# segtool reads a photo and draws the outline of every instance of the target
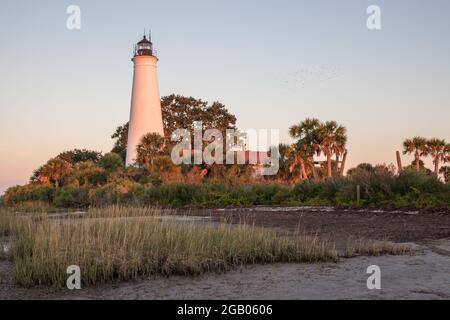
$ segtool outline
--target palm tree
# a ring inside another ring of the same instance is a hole
[[[427,141],[425,138],[416,136],[411,139],[406,139],[403,143],[404,148],[403,153],[404,154],[414,154],[414,158],[415,158],[414,162],[417,171],[420,171],[421,167],[420,166],[420,161],[422,156],[426,156],[427,154]]]
[[[345,146],[347,141],[346,128],[340,125],[335,121],[328,121],[320,125],[319,132],[319,142],[318,147],[321,152],[327,157],[327,177],[331,178],[333,173],[332,164],[332,158],[333,154],[338,157],[345,152]]]
[[[304,159],[307,156],[303,153],[300,153],[296,152],[296,153],[291,164],[289,168],[290,172],[293,173],[297,167],[298,168],[300,169],[300,174],[297,175],[300,180],[308,180],[308,176],[306,170]]]
[[[56,187],[60,187],[62,180],[70,174],[72,170],[71,165],[67,161],[55,158],[48,161],[40,170],[40,175],[44,180],[53,181]]]
[[[292,126],[289,131],[291,137],[298,140],[295,144],[295,149],[298,155],[297,162],[304,166],[306,162],[311,170],[313,174],[314,179],[317,180],[318,176],[316,168],[315,169],[314,154],[318,152],[319,133],[320,125],[321,125],[319,120],[314,118],[308,118],[300,123],[300,124]],[[305,179],[307,179],[306,170],[302,170]]]
[[[293,161],[293,146],[291,145],[280,143],[278,147],[279,168],[276,179],[280,182],[286,182],[290,180],[292,172],[291,170],[291,166]]]
[[[448,158],[449,148],[448,144],[446,144],[445,140],[441,139],[433,138],[429,140],[426,142],[427,153],[429,153],[433,159],[433,162],[435,166],[434,172],[437,177],[439,175],[439,171],[440,163],[443,162],[447,161]]]
[[[348,151],[346,148],[343,155],[343,158],[341,162],[341,165],[339,171],[339,175],[342,177],[344,174],[345,168],[348,152]],[[337,165],[339,164],[337,161]]]
[[[448,143],[445,148],[446,155],[445,158],[444,163],[450,163],[450,143]]]
[[[444,179],[446,183],[450,183],[450,166],[442,166],[439,172],[444,176]],[[445,155],[443,163],[450,163],[450,143],[446,145],[445,150],[446,155]]]
[[[137,160],[136,158],[137,163],[143,165],[148,169],[153,163],[154,159],[160,156],[163,156],[166,145],[165,138],[158,134],[154,133],[148,133],[142,138],[140,143],[137,147]]]

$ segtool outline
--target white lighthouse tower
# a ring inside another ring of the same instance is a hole
[[[153,49],[153,45],[151,41],[151,35],[148,40],[144,34],[143,39],[136,44],[132,61],[134,62],[134,73],[130,117],[128,139],[126,161],[127,167],[136,161],[137,155],[136,148],[145,134],[149,133],[156,133],[164,136],[162,115],[159,88],[157,76],[157,65],[158,59]]]

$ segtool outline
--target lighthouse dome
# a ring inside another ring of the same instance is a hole
[[[143,39],[136,44],[135,53],[135,55],[148,55],[152,56],[153,54],[153,45],[151,41],[146,38],[146,35],[144,35]]]
[[[146,35],[144,35],[142,40],[138,42],[138,45],[151,44],[151,40],[150,42],[146,37]]]

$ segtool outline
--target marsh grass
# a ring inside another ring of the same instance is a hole
[[[348,258],[358,256],[370,256],[393,255],[403,255],[412,254],[413,250],[409,246],[401,244],[397,244],[387,241],[386,239],[381,241],[371,240],[363,238],[356,239],[352,238],[348,238],[347,245],[345,253],[342,257]]]
[[[0,261],[5,259],[6,258],[6,254],[4,250],[4,244],[2,239],[0,237]],[[1,274],[1,269],[0,272]]]
[[[5,210],[0,210],[0,240],[2,240],[6,235],[6,234],[9,229],[9,218],[4,211]]]
[[[107,282],[134,279],[156,275],[168,276],[173,275],[196,275],[208,272],[222,272],[241,265],[283,262],[310,262],[337,261],[337,256],[333,245],[317,238],[299,234],[284,235],[268,230],[247,225],[220,224],[216,226],[210,225],[182,224],[172,221],[159,220],[154,218],[160,211],[149,208],[135,208],[112,207],[91,209],[86,218],[57,220],[45,218],[35,219],[24,217],[15,221],[15,228],[11,240],[10,255],[13,262],[16,283],[24,286],[41,285],[64,286],[67,278],[66,270],[69,265],[80,265],[83,285],[94,285]]]
[[[12,217],[12,213],[11,209],[3,208],[5,207],[0,207],[0,261],[5,260],[7,257],[5,251],[4,245],[6,241],[6,239],[11,232],[11,228],[14,223],[13,224]],[[0,284],[2,283],[3,279],[2,268],[0,268]]]
[[[0,208],[0,242],[3,242],[3,239],[8,236],[11,232],[11,230],[15,223],[14,222],[18,215],[15,211],[10,208]]]
[[[294,234],[256,227],[245,223],[245,217],[237,224],[226,223],[208,224],[191,222],[183,223],[168,219],[159,219],[165,212],[160,209],[148,207],[131,207],[113,206],[105,208],[91,208],[83,218],[69,216],[53,219],[43,212],[29,214],[19,213],[10,209],[0,209],[0,242],[7,238],[9,243],[9,251],[6,256],[1,245],[0,258],[12,259],[16,284],[24,286],[43,285],[64,286],[68,276],[66,272],[68,265],[78,265],[81,269],[82,281],[84,285],[95,285],[107,282],[144,278],[152,276],[189,275],[196,275],[208,272],[223,272],[242,265],[284,262],[289,263],[307,263],[337,261],[338,257],[333,244],[314,235],[307,235],[297,230]],[[411,254],[412,250],[408,246],[395,244],[387,241],[376,241],[359,238],[349,238],[343,257]]]

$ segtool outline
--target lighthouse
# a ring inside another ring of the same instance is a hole
[[[148,40],[144,34],[144,38],[135,45],[133,61],[134,65],[134,70],[130,116],[128,138],[126,161],[127,166],[134,164],[137,157],[137,152],[136,148],[140,144],[142,137],[148,133],[156,133],[164,136],[162,115],[159,88],[157,74],[157,65],[158,59],[153,49],[153,45],[151,39],[151,34]]]

